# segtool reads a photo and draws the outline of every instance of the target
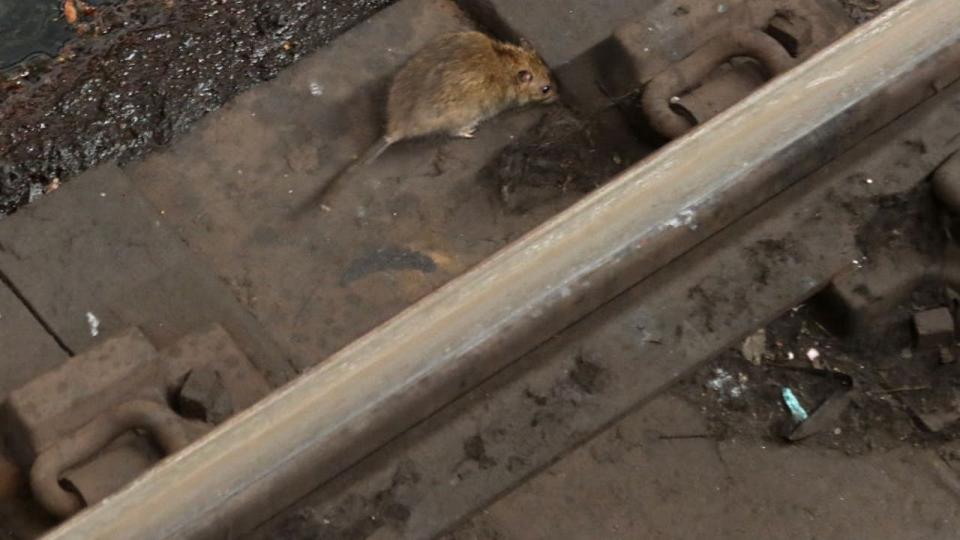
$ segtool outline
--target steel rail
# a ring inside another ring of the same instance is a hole
[[[956,79],[957,44],[960,39],[960,2],[953,0],[906,0],[693,132],[671,144],[508,247],[345,348],[315,368],[148,472],[121,492],[84,511],[49,534],[48,539],[145,539],[225,537],[250,527],[338,473],[485,378],[835,156],[930,95],[938,81]]]

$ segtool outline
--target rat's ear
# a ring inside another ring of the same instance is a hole
[[[532,72],[525,70],[521,70],[518,74],[518,80],[523,83],[529,83],[533,78]]]
[[[529,51],[534,51],[534,49],[532,45],[529,41],[522,37],[519,39],[519,43],[522,48]]]

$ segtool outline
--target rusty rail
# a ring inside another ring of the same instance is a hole
[[[936,85],[956,78],[960,19],[960,2],[941,0],[907,0],[686,136],[678,140],[515,243],[326,360],[322,364],[163,463],[123,490],[49,533],[49,539],[181,538],[224,537],[252,526],[342,470],[544,340],[813,170],[930,95]]]

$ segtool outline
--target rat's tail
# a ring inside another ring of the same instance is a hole
[[[294,215],[299,215],[321,203],[334,187],[339,184],[345,179],[351,176],[359,169],[372,163],[390,147],[396,140],[384,136],[371,145],[362,155],[353,161],[322,185],[319,190],[299,207]]]
[[[369,148],[365,152],[356,162],[365,166],[370,164],[382,155],[395,141],[392,139],[385,136],[382,137]]]

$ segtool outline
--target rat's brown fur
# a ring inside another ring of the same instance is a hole
[[[441,36],[414,56],[395,76],[388,98],[388,119],[385,138],[391,142],[436,133],[448,133],[454,136],[470,136],[479,123],[511,107],[536,101],[541,102],[553,100],[556,94],[548,69],[536,53],[528,48],[499,42],[479,32],[462,32]],[[526,82],[521,79],[521,72],[529,72],[532,77]],[[550,88],[545,94],[541,89],[546,86]]]
[[[415,54],[396,74],[389,91],[385,134],[358,159],[327,183],[316,198],[320,198],[340,179],[349,175],[360,166],[371,163],[393,144],[402,140],[434,134],[443,133],[458,137],[471,138],[479,124],[507,109],[532,103],[548,103],[556,100],[556,88],[548,69],[540,57],[527,45],[518,46],[498,41],[480,32],[459,32],[440,36]]]

